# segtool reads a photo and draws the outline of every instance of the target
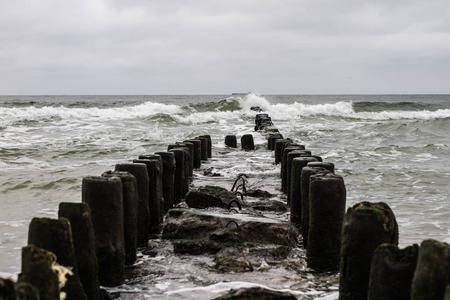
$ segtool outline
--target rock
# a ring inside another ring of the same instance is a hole
[[[187,205],[192,208],[200,208],[217,207],[228,208],[231,202],[238,201],[237,197],[230,191],[224,188],[216,186],[206,186],[191,190],[186,196],[185,200]]]
[[[214,259],[215,263],[216,263],[215,268],[220,272],[246,272],[253,271],[253,267],[251,263],[246,259],[244,253],[237,248],[233,247],[228,247],[223,249],[218,253],[216,255]]]
[[[273,197],[274,195],[266,191],[259,189],[255,189],[257,190],[247,190],[247,196],[258,198],[262,198],[265,199]]]
[[[288,292],[281,292],[267,289],[260,287],[251,287],[253,288],[232,289],[226,294],[222,296],[212,299],[215,300],[232,300],[230,299],[237,300],[255,299],[264,300],[293,300],[297,299],[295,296]]]
[[[288,208],[286,204],[280,201],[260,201],[252,203],[251,206],[256,210],[265,211],[284,212],[288,211]]]
[[[194,209],[171,209],[165,221],[162,237],[166,239],[208,239],[210,234],[220,228],[231,226],[231,224],[237,225],[241,231],[247,242],[284,245],[294,247],[297,243],[298,230],[288,222],[283,222],[271,219],[258,217],[248,217],[244,219],[238,216],[218,213],[207,213],[198,211]]]
[[[227,247],[237,247],[242,249],[246,249],[250,252],[261,256],[280,257],[286,257],[289,253],[291,249],[297,245],[298,232],[292,224],[259,217],[250,217],[243,219],[239,216],[216,213],[208,213],[200,212],[194,209],[170,209],[163,230],[162,238],[173,240],[174,252],[181,254],[191,254],[196,255],[208,253],[209,254],[214,254]]]
[[[223,177],[223,175],[219,173],[213,172],[214,168],[210,167],[212,168],[208,168],[203,171],[203,175],[205,176],[212,177]]]

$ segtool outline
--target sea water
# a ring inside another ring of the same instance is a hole
[[[248,174],[250,187],[263,189],[280,196],[279,165],[274,165],[273,153],[265,150],[266,140],[263,135],[254,131],[254,106],[258,106],[271,117],[274,124],[285,137],[289,137],[336,166],[336,173],[343,176],[347,190],[347,206],[363,201],[386,202],[392,209],[399,225],[399,245],[403,247],[429,239],[450,243],[450,95],[260,95],[251,94],[244,96],[210,95],[150,96],[0,96],[0,276],[15,278],[20,271],[20,249],[26,245],[29,221],[34,217],[56,217],[59,202],[81,202],[81,181],[84,176],[97,175],[114,168],[116,163],[128,162],[140,155],[167,150],[168,144],[205,134],[211,135],[213,146],[213,158],[195,174],[194,185],[214,184],[230,188],[238,173]],[[167,255],[150,256],[140,252],[138,276],[116,290],[129,293],[135,297],[176,299],[183,298],[209,299],[230,288],[253,285],[260,285],[290,291],[300,298],[336,297],[337,275],[315,274],[300,264],[295,268],[295,260],[304,259],[304,253],[297,249],[290,258],[291,270],[272,266],[269,273],[254,272],[242,275],[218,274],[211,270],[211,257],[183,256],[172,255],[170,244],[159,240],[155,249],[169,251]],[[256,150],[250,153],[226,148],[223,141],[226,135],[240,136],[251,133],[255,138]],[[220,174],[220,177],[208,177],[201,172],[205,169]]]

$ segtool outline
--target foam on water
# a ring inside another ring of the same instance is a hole
[[[19,105],[11,103],[0,108],[0,166],[3,172],[0,178],[0,202],[5,213],[0,225],[0,274],[17,274],[20,270],[20,249],[26,242],[26,228],[33,216],[55,216],[60,201],[80,201],[82,176],[99,175],[120,162],[127,162],[141,154],[167,150],[167,144],[204,134],[210,134],[213,142],[213,157],[201,167],[223,176],[211,177],[201,172],[195,175],[194,183],[200,185],[212,184],[230,188],[239,172],[248,174],[248,188],[260,188],[274,194],[274,199],[285,201],[280,191],[279,165],[273,165],[273,152],[265,151],[266,139],[264,134],[254,133],[254,117],[258,112],[250,109],[257,105],[268,114],[283,135],[303,144],[314,153],[335,164],[337,173],[343,176],[347,187],[347,206],[363,201],[385,202],[392,207],[399,223],[401,248],[431,238],[450,243],[449,168],[450,127],[449,96],[435,100],[420,96],[402,96],[398,105],[389,97],[371,96],[265,96],[250,94],[243,97],[203,97],[201,101],[192,96],[164,97],[162,104],[150,97],[143,97],[141,103],[132,97],[116,97],[114,101],[106,100],[97,105],[97,100],[84,102],[77,98],[53,97],[51,102],[36,103],[32,97]],[[176,298],[184,292],[193,295],[224,289],[230,283],[240,281],[235,275],[210,274],[208,263],[202,262],[200,257],[169,257],[176,265],[169,266],[164,255],[159,263],[151,258],[144,265],[147,269],[154,268],[150,276],[158,276],[160,270],[170,269],[169,276],[152,281],[144,273],[143,284],[134,284],[125,289],[132,294],[141,292],[146,296]],[[264,279],[263,285],[283,289],[286,279],[292,290],[313,293],[320,289],[328,291],[325,299],[336,299],[335,286],[314,281],[310,273],[297,269],[287,276],[273,267],[274,280],[280,280],[279,284],[271,286],[272,278]],[[251,153],[224,146],[224,136],[231,134],[239,137],[250,133],[254,136],[256,151]],[[186,261],[192,261],[191,270],[184,268]],[[308,295],[300,299],[312,299],[319,296]],[[192,284],[184,282],[188,273]],[[268,276],[256,273],[247,276]],[[361,104],[370,99],[369,105]],[[178,279],[171,281],[170,275]]]
[[[265,112],[269,114],[273,120],[298,119],[303,117],[318,116],[332,116],[339,117],[362,120],[373,120],[377,121],[386,120],[400,120],[404,119],[409,120],[420,120],[441,119],[450,118],[450,109],[426,110],[415,111],[393,110],[389,110],[374,112],[369,112],[365,111],[359,112],[354,111],[354,101],[340,101],[335,103],[313,104],[307,104],[295,102],[291,104],[286,104],[280,103],[272,104],[264,97],[253,94],[250,94],[238,100],[243,111],[249,111],[251,107],[258,106]]]
[[[47,121],[82,120],[87,122],[92,120],[97,122],[111,120],[118,120],[138,118],[143,118],[160,114],[166,114],[170,115],[184,113],[182,107],[174,104],[166,104],[151,102],[146,102],[138,105],[132,106],[105,108],[90,107],[92,108],[70,108],[63,106],[56,107],[52,106],[46,106],[38,108],[33,106],[19,107],[0,107],[0,129],[20,122]]]

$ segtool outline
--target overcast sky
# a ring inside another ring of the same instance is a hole
[[[253,92],[262,94],[425,93],[450,93],[450,0],[378,0],[374,1],[342,0],[238,0],[215,1],[187,0],[174,1],[145,0],[2,0],[0,14],[0,94],[228,94],[234,92]]]

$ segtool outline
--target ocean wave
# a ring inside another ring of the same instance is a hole
[[[330,116],[361,120],[373,120],[377,121],[388,120],[415,119],[422,120],[450,118],[450,109],[443,108],[432,110],[417,110],[420,108],[429,107],[429,105],[410,102],[403,102],[391,104],[370,102],[366,102],[366,111],[361,111],[362,102],[346,101],[341,101],[332,103],[307,104],[295,102],[291,104],[279,103],[272,104],[264,97],[252,94],[250,94],[240,99],[240,104],[243,111],[250,111],[252,107],[257,106],[270,115],[272,119],[296,119],[304,117],[325,117]],[[367,108],[376,106],[378,111],[367,111]]]
[[[435,111],[444,108],[440,103],[430,103],[422,102],[404,101],[388,102],[382,101],[354,101],[353,105],[356,112],[371,112],[394,111]]]
[[[232,98],[227,98],[216,102],[212,101],[203,103],[199,103],[191,104],[189,107],[194,111],[198,112],[217,111],[237,111],[241,109],[240,103],[238,99],[231,97]]]
[[[270,115],[273,120],[296,120],[311,117],[325,118],[330,117],[354,120],[372,120],[376,121],[409,119],[414,120],[446,119],[450,117],[450,109],[446,108],[423,110],[417,110],[418,107],[427,107],[416,103],[404,102],[393,104],[367,102],[362,110],[362,102],[344,101],[329,103],[303,103],[299,102],[287,103],[272,103],[264,97],[256,94],[251,94],[241,97],[231,97],[215,102],[207,102],[199,104],[180,105],[147,101],[136,105],[105,107],[88,107],[46,106],[40,107],[30,106],[8,107],[0,107],[0,130],[12,125],[29,125],[35,122],[45,122],[64,123],[75,120],[86,122],[116,120],[125,120],[142,118],[150,121],[173,122],[196,124],[207,123],[246,117],[253,117],[257,112],[251,108],[257,107]]]
[[[153,102],[146,102],[138,105],[108,108],[100,108],[96,107],[86,108],[71,108],[63,106],[54,107],[52,106],[46,106],[38,108],[33,106],[19,107],[0,107],[0,127],[3,128],[21,122],[32,122],[36,121],[41,122],[60,120],[88,120],[93,119],[116,120],[138,118],[144,118],[162,114],[170,115],[179,114],[185,112],[181,106],[173,104],[165,104]]]

